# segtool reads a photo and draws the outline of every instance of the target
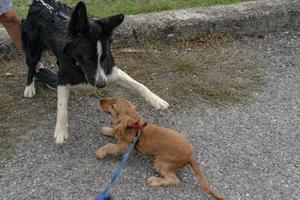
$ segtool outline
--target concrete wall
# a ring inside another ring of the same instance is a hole
[[[180,39],[190,38],[202,36],[212,33],[218,33],[223,34],[228,33],[234,36],[247,35],[260,35],[276,31],[281,31],[293,29],[300,30],[300,0],[259,0],[257,1],[249,2],[230,5],[185,9],[155,13],[133,15],[125,17],[125,21],[115,32],[114,39],[125,43],[138,41],[160,39],[164,40],[173,38]],[[10,40],[3,28],[0,32],[0,49],[10,46]]]

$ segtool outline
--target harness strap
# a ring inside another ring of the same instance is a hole
[[[54,12],[54,8],[48,4],[46,3],[42,0],[36,0],[42,3],[43,5],[44,6],[48,9],[51,14],[53,10]]]

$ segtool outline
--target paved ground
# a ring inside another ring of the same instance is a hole
[[[232,44],[247,49],[256,49],[266,60],[268,64],[264,71],[264,75],[266,83],[261,91],[254,94],[251,103],[224,108],[217,108],[206,103],[202,103],[191,109],[181,109],[177,105],[164,112],[157,112],[146,106],[144,102],[138,102],[144,117],[149,121],[165,126],[174,128],[182,132],[188,137],[201,164],[205,175],[211,185],[228,199],[251,199],[255,200],[266,199],[300,199],[300,173],[299,169],[300,131],[300,33],[282,33],[275,35],[270,35],[263,39],[251,38],[245,38]],[[43,116],[48,123],[31,129],[32,136],[22,145],[18,152],[0,171],[0,199],[82,199],[96,194],[108,181],[120,158],[108,158],[104,160],[97,160],[94,153],[99,147],[112,140],[98,134],[98,128],[104,125],[110,124],[111,119],[105,114],[97,111],[97,98],[82,96],[83,101],[77,101],[70,106],[70,138],[67,144],[61,146],[55,145],[53,137],[55,112]],[[146,178],[154,174],[151,168],[152,160],[148,158],[144,158],[136,153],[128,164],[122,176],[112,190],[114,199],[208,199],[196,183],[193,173],[188,167],[178,173],[182,181],[182,186],[178,188],[151,188],[146,185]]]

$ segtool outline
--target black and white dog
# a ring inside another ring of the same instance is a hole
[[[56,57],[59,68],[58,75],[58,85],[57,90],[58,94],[57,109],[57,121],[54,135],[56,143],[60,144],[66,142],[68,135],[68,120],[67,107],[71,86],[83,83],[88,83],[99,88],[105,87],[107,83],[114,82],[123,87],[138,93],[155,108],[163,110],[168,108],[169,104],[150,91],[148,88],[134,80],[124,72],[116,66],[110,48],[112,40],[111,38],[113,30],[122,23],[124,19],[124,15],[118,15],[96,20],[89,20],[87,14],[86,8],[84,2],[79,2],[73,10],[69,7],[54,0],[33,0],[28,12],[28,16],[22,23],[22,34],[23,46],[26,56],[26,63],[29,67],[26,87],[24,92],[24,96],[30,98],[35,95],[34,79],[35,67],[39,61],[44,50],[48,49],[52,50]]]

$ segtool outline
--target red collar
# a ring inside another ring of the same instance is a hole
[[[142,130],[147,124],[148,123],[144,123],[141,125],[137,122],[134,123],[127,128],[131,128],[135,129],[136,132],[135,137],[137,138],[136,142],[136,146],[138,144],[140,135],[142,134]]]
[[[127,128],[132,128],[136,130],[136,132],[137,132],[143,129],[147,124],[148,123],[144,123],[141,125],[137,122],[134,123]]]

